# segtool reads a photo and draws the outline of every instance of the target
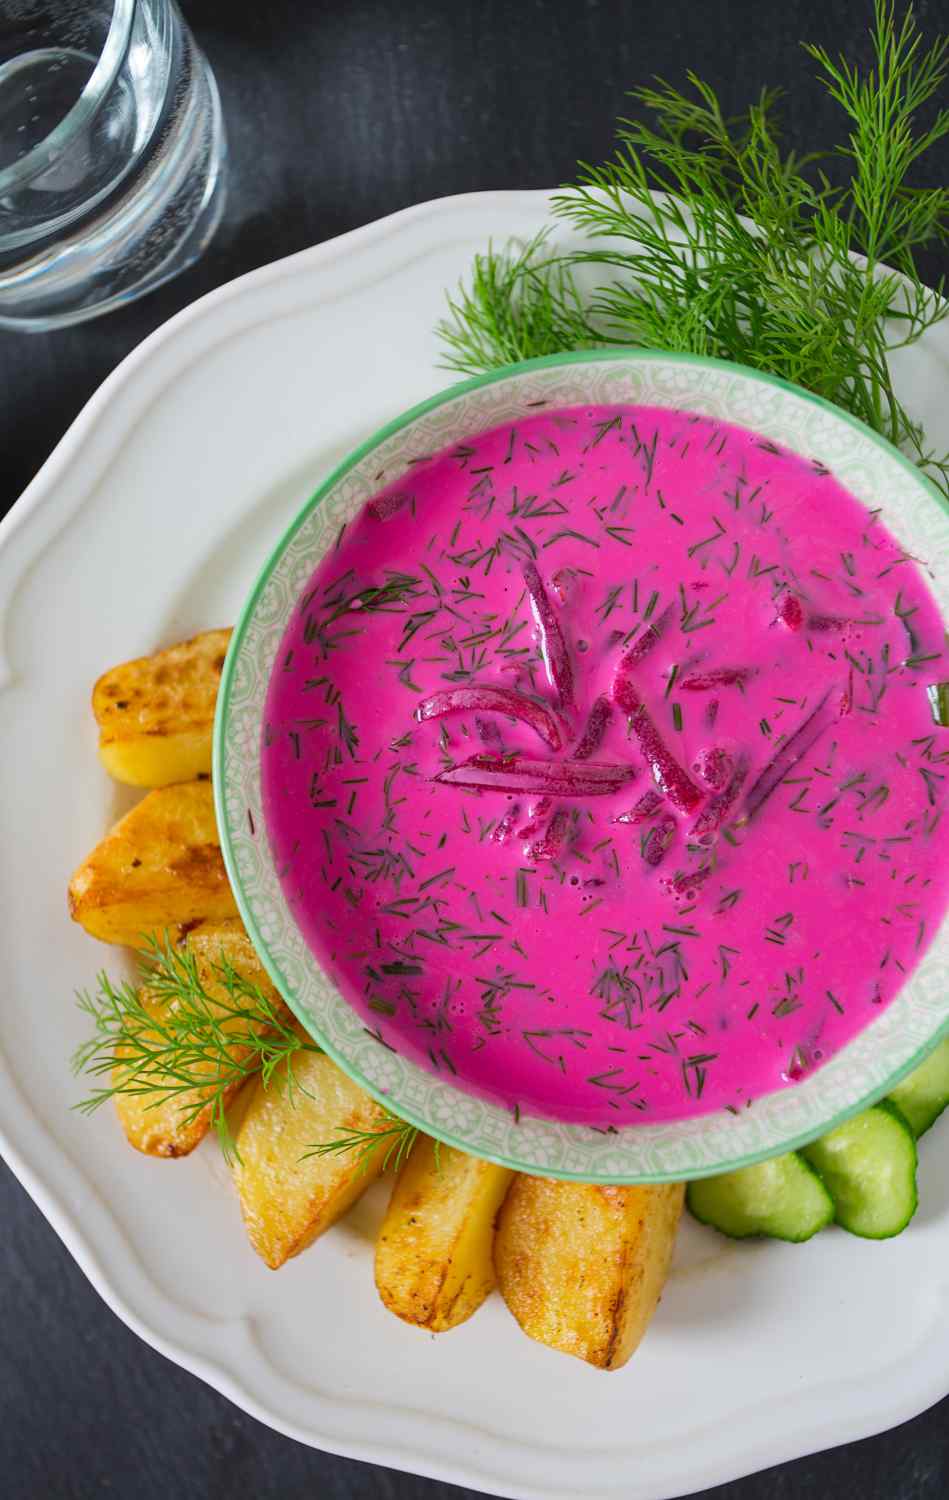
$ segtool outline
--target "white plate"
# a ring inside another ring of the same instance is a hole
[[[182,1164],[146,1160],[130,1152],[108,1111],[87,1122],[69,1111],[81,1093],[66,1060],[86,1030],[70,996],[109,955],[65,920],[65,878],[126,801],[97,766],[88,688],[104,665],[233,617],[262,558],[300,504],[347,450],[397,412],[445,384],[432,331],[443,297],[487,239],[534,232],[545,216],[545,194],[479,194],[418,207],[251,275],[194,305],[149,339],[103,385],[0,529],[0,946],[5,964],[0,1023],[0,1144],[9,1163],[111,1307],[151,1344],[275,1428],[319,1447],[527,1500],[664,1500],[821,1447],[867,1435],[911,1416],[949,1391],[949,1150],[941,1127],[922,1145],[921,1208],[908,1234],[878,1245],[828,1231],[806,1246],[732,1245],[690,1223],[683,1227],[674,1272],[645,1347],[625,1371],[608,1377],[527,1341],[496,1298],[456,1333],[433,1339],[403,1326],[382,1309],[372,1283],[372,1230],[380,1211],[380,1189],[312,1250],[274,1276],[254,1257],[242,1233],[237,1205],[213,1142]],[[903,392],[937,443],[948,444],[949,324],[902,362]],[[353,346],[372,341],[374,372],[354,378]]]

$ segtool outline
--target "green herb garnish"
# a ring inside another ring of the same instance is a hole
[[[682,351],[732,360],[793,380],[854,414],[907,452],[949,493],[949,455],[935,456],[895,393],[888,361],[893,351],[915,342],[949,310],[940,293],[925,288],[915,267],[914,250],[947,233],[949,189],[910,186],[907,180],[928,148],[949,133],[949,110],[940,110],[928,126],[917,123],[918,112],[943,89],[949,68],[949,38],[940,38],[926,51],[911,11],[897,24],[891,0],[875,0],[871,65],[864,70],[807,45],[821,82],[846,115],[846,143],[831,152],[799,157],[783,150],[775,120],[776,93],[765,90],[740,118],[726,120],[714,90],[691,72],[687,93],[661,82],[631,95],[656,121],[621,120],[616,154],[601,166],[580,165],[578,183],[556,195],[555,214],[590,237],[589,248],[559,250],[548,229],[524,246],[479,254],[439,328],[447,366],[465,375],[564,350],[618,346]],[[848,181],[833,184],[820,163],[834,159],[845,166]],[[586,284],[599,269],[609,274],[585,297],[574,275],[582,267]]]
[[[189,1124],[207,1109],[227,1159],[237,1155],[225,1108],[235,1089],[258,1072],[267,1086],[277,1068],[302,1051],[320,1052],[316,1044],[302,1040],[281,1007],[275,1007],[261,988],[240,975],[226,957],[210,968],[223,993],[210,993],[201,979],[195,955],[186,948],[176,948],[167,936],[149,940],[138,955],[141,988],[128,980],[116,986],[104,971],[99,974],[95,993],[81,992],[77,997],[80,1009],[94,1021],[95,1034],[77,1049],[72,1060],[74,1072],[110,1082],[96,1087],[77,1107],[88,1114],[116,1095],[153,1095],[155,1106],[180,1096],[182,1123]],[[283,1086],[290,1090],[295,1086],[292,1065],[283,1072]]]
[[[397,1172],[412,1149],[420,1133],[417,1128],[387,1110],[384,1117],[376,1126],[366,1130],[342,1130],[337,1138],[310,1146],[303,1154],[302,1160],[330,1155],[355,1154],[359,1171],[365,1170],[374,1153],[386,1142],[381,1170],[389,1169],[390,1164]],[[436,1166],[438,1162],[439,1144],[436,1140],[435,1145]]]

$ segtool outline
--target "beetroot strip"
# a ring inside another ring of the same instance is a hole
[[[520,805],[515,803],[503,816],[496,825],[491,836],[493,841],[502,844],[506,843],[512,835],[521,812]]]
[[[749,764],[747,756],[741,756],[736,763],[730,779],[722,791],[712,798],[700,814],[691,830],[690,837],[699,842],[706,840],[719,831],[736,802],[749,773]]]
[[[618,673],[624,675],[647,656],[660,641],[671,623],[674,613],[673,606],[669,605],[632,644],[619,663]]]
[[[494,712],[504,714],[529,725],[552,750],[559,750],[562,746],[561,728],[553,713],[546,707],[511,688],[489,685],[475,685],[437,691],[421,701],[415,711],[415,717],[421,722],[455,712]]]
[[[641,796],[631,809],[617,816],[613,821],[620,824],[638,824],[647,820],[653,816],[661,806],[663,799],[659,793],[650,789]]]
[[[528,560],[523,564],[523,574],[538,632],[541,652],[548,678],[558,695],[561,705],[567,708],[572,707],[574,701],[573,672],[568,651],[559,622],[555,614],[539,571],[535,563]]]
[[[553,861],[559,857],[563,850],[570,824],[570,813],[565,809],[558,809],[551,818],[542,836],[529,848],[528,857],[531,862]]]
[[[439,784],[530,794],[572,797],[607,795],[619,789],[633,779],[636,773],[634,767],[585,761],[566,760],[557,762],[545,761],[523,756],[496,757],[484,755],[475,755],[462,764],[440,773],[433,779]]]
[[[587,760],[591,758],[602,742],[607,727],[612,716],[612,705],[607,697],[602,695],[594,701],[581,737],[573,753],[574,759]]]
[[[644,835],[642,846],[642,856],[646,864],[652,867],[657,867],[666,854],[674,839],[676,830],[676,821],[670,815],[666,815]]]
[[[750,819],[756,816],[761,807],[787,775],[811,748],[833,721],[834,709],[828,705],[832,693],[828,690],[812,712],[785,743],[759,775],[749,791],[745,806],[746,815]]]
[[[595,701],[588,716],[582,735],[574,751],[574,760],[587,761],[600,746],[612,714],[612,705],[606,697],[601,695]],[[533,859],[555,859],[563,846],[566,830],[566,814],[559,810],[552,815],[542,838],[535,843],[529,855]],[[521,831],[522,836],[529,837],[535,833],[541,820],[550,809],[551,798],[544,798],[538,805],[530,824]]]
[[[674,896],[691,896],[714,872],[712,864],[707,864],[690,871],[679,871],[668,884],[668,888]]]
[[[503,738],[496,722],[492,720],[478,717],[475,722],[479,737],[484,744],[499,751],[503,750]]]
[[[733,757],[721,747],[714,747],[699,751],[693,766],[694,770],[711,790],[717,793],[723,791],[731,778],[735,765]]]
[[[630,716],[631,727],[658,787],[676,807],[685,812],[692,812],[702,800],[703,794],[669,750],[648,713],[634,685],[627,679],[618,679],[614,687],[614,698],[620,708]]]
[[[696,692],[710,691],[725,686],[743,686],[753,674],[753,669],[740,667],[723,667],[710,669],[704,672],[691,672],[679,678],[677,684],[678,690]]]
[[[546,795],[539,799],[529,820],[523,827],[518,830],[518,836],[523,839],[531,838],[538,832],[544,820],[550,812],[553,805],[553,799]]]

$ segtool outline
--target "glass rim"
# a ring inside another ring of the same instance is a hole
[[[94,68],[79,96],[61,120],[19,160],[0,171],[0,193],[22,185],[52,166],[67,148],[78,130],[92,118],[115,81],[125,56],[131,32],[133,19],[139,0],[113,0],[112,16],[107,34]]]

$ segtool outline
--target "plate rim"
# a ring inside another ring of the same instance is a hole
[[[121,1229],[108,1205],[95,1201],[91,1227],[69,1205],[71,1161],[53,1140],[0,1057],[0,1073],[9,1076],[10,1112],[0,1120],[0,1148],[11,1170],[109,1308],[148,1345],[205,1382],[256,1419],[293,1439],[346,1457],[387,1465],[518,1500],[635,1500],[665,1500],[888,1429],[924,1411],[949,1392],[949,1373],[908,1355],[861,1385],[862,1400],[831,1420],[826,1400],[791,1422],[791,1409],[801,1410],[805,1397],[795,1392],[780,1432],[754,1442],[739,1457],[723,1441],[701,1445],[686,1468],[680,1460],[675,1476],[645,1484],[632,1471],[614,1481],[572,1489],[500,1479],[518,1447],[509,1437],[481,1432],[474,1457],[420,1445],[411,1451],[372,1436],[355,1442],[336,1432],[324,1417],[319,1392],[312,1399],[318,1408],[313,1423],[287,1420],[210,1350],[206,1324],[188,1309],[175,1304],[151,1278],[131,1264]],[[0,524],[0,595],[12,593],[45,543],[46,516],[51,514],[59,531],[79,510],[141,414],[141,407],[116,401],[139,376],[161,375],[166,348],[175,351],[175,371],[273,314],[244,317],[235,330],[230,310],[253,304],[263,292],[326,268],[355,248],[362,249],[429,219],[434,227],[457,210],[538,212],[550,204],[549,190],[494,190],[454,195],[415,205],[249,272],[200,298],[156,329],[121,361],[88,401]],[[7,685],[3,640],[7,599],[0,597],[0,691]],[[83,475],[79,500],[60,483],[74,466]],[[158,399],[167,377],[147,392],[146,408]],[[185,1322],[199,1354],[174,1330]],[[108,1240],[96,1221],[108,1218]],[[901,1382],[890,1379],[893,1370],[906,1373]],[[939,1327],[949,1331],[945,1306]],[[147,1304],[136,1278],[149,1290]],[[192,332],[199,341],[189,354]],[[17,1116],[16,1100],[27,1107]]]

